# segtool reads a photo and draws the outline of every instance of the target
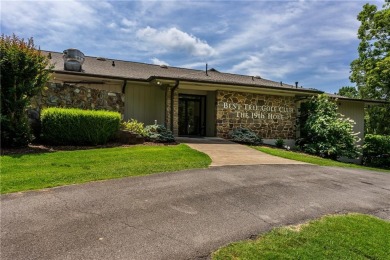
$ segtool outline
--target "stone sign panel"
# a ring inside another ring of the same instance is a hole
[[[285,96],[266,95],[249,93],[222,91],[217,91],[217,134],[219,137],[228,138],[228,134],[233,128],[242,127],[249,128],[264,139],[275,139],[279,138],[286,139],[295,139],[295,126],[296,112],[294,98]]]

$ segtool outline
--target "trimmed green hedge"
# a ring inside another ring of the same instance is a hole
[[[363,146],[363,162],[365,165],[376,166],[384,168],[390,168],[390,136],[380,135],[367,134],[365,137],[365,142]]]
[[[120,126],[121,117],[119,113],[107,111],[98,111],[64,108],[48,108],[43,110],[41,115],[42,127],[42,134],[43,140],[49,143],[67,145],[71,144],[80,145],[91,145],[104,144],[114,137]]]

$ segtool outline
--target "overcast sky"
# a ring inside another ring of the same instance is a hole
[[[374,4],[381,8],[384,1],[318,1],[192,1],[37,1],[1,1],[1,32],[9,36],[13,33],[24,38],[33,37],[36,45],[45,50],[60,52],[68,48],[78,48],[88,56],[98,56],[116,59],[199,69],[204,69],[206,64],[220,71],[254,76],[258,75],[267,79],[293,84],[297,80],[301,86],[320,89],[331,93],[336,92],[341,86],[352,85],[349,80],[350,64],[357,56],[357,47],[359,43],[356,35],[360,23],[355,19],[366,2]]]

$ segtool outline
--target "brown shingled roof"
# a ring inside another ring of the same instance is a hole
[[[86,56],[82,68],[84,72],[65,71],[63,65],[62,53],[55,52],[51,52],[51,62],[54,66],[53,70],[57,73],[92,76],[98,76],[122,79],[142,81],[150,81],[154,79],[160,79],[181,80],[193,82],[199,82],[215,84],[222,84],[242,86],[247,86],[271,88],[279,88],[285,90],[296,90],[314,93],[321,93],[322,91],[312,89],[300,88],[287,84],[264,79],[256,77],[219,72],[215,70],[209,70],[206,75],[205,70],[199,70],[182,68],[167,66],[162,66],[142,63],[108,59],[102,59],[95,57]],[[48,55],[49,51],[42,51],[43,54]],[[115,66],[112,66],[114,60]]]
[[[341,100],[352,101],[364,102],[368,104],[368,103],[379,104],[389,104],[389,102],[384,100],[365,99],[357,98],[352,98],[336,94],[326,93],[324,93],[328,96],[332,98]]]

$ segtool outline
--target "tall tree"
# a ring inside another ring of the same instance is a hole
[[[356,87],[350,86],[344,86],[340,88],[337,94],[345,97],[354,98],[359,98],[360,96],[358,90],[357,91]]]
[[[361,40],[358,48],[359,57],[351,63],[351,74],[350,79],[357,84],[361,98],[376,99],[390,101],[390,4],[388,1],[380,11],[377,6],[369,4],[365,4],[362,11],[358,14],[358,19],[361,23],[358,32],[358,38]],[[367,119],[366,125],[368,133],[385,134],[390,135],[390,105],[383,105],[381,106],[373,106],[367,110]]]
[[[27,42],[14,35],[12,37],[8,36],[2,35],[0,39],[1,95],[1,147],[15,147],[27,145],[30,140],[31,136],[27,118],[26,110],[31,98],[37,94],[43,87],[46,82],[49,78],[49,72],[47,69],[49,63],[47,58],[40,53],[36,48],[31,37]]]

